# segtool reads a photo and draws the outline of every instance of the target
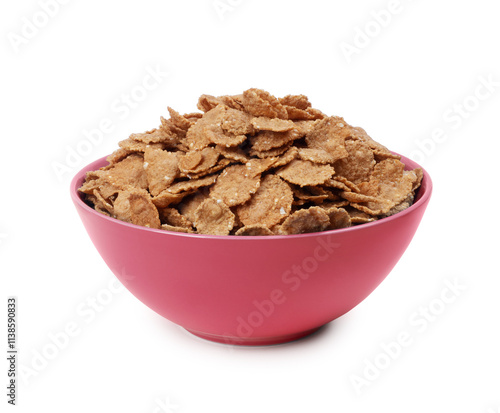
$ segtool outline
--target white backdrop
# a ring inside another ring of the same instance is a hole
[[[247,412],[413,412],[500,413],[500,376],[498,217],[500,70],[498,9],[492,0],[461,1],[399,0],[366,1],[162,0],[125,1],[26,0],[1,3],[1,96],[0,229],[1,307],[7,309],[7,295],[18,297],[18,330],[17,403],[19,412]],[[254,348],[227,347],[198,339],[148,309],[127,291],[116,287],[113,276],[92,245],[70,201],[68,185],[76,170],[115,149],[119,140],[157,126],[169,105],[181,112],[193,112],[199,94],[236,94],[250,87],[263,88],[278,96],[294,93],[307,94],[315,107],[362,127],[383,144],[420,162],[434,178],[434,192],[428,211],[410,247],[390,275],[367,300],[311,338],[284,345]],[[4,361],[0,374],[3,392],[1,412],[7,404],[8,364]],[[6,314],[1,316],[2,350],[7,348]],[[402,337],[407,336],[397,352],[393,343]]]

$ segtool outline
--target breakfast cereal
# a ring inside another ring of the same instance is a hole
[[[119,142],[119,148],[107,158],[109,164],[96,171],[89,171],[80,189],[87,203],[100,213],[129,223],[167,231],[193,234],[255,236],[289,235],[339,229],[368,223],[394,215],[411,206],[423,177],[422,169],[406,170],[399,156],[371,138],[363,128],[350,126],[342,117],[328,116],[314,108],[305,95],[289,95],[278,98],[263,90],[252,88],[238,95],[215,96],[201,95],[196,106],[201,112],[181,114],[168,106],[169,118],[160,117],[160,126],[143,133],[134,133]]]

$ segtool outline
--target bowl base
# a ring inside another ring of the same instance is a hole
[[[302,332],[281,336],[265,337],[254,337],[246,338],[215,335],[207,333],[199,332],[188,329],[185,330],[200,338],[214,342],[231,345],[250,346],[260,346],[280,344],[297,340],[303,338],[312,334],[319,330],[322,326]]]

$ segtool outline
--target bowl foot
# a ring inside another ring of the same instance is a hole
[[[282,336],[262,337],[251,337],[247,338],[216,335],[194,331],[186,328],[187,331],[196,336],[211,341],[231,345],[254,346],[259,346],[279,344],[290,342],[303,338],[312,334],[319,330],[322,326],[313,329],[301,332]]]

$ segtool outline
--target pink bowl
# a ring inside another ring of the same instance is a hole
[[[277,344],[306,336],[352,309],[369,295],[387,276],[403,254],[414,235],[430,199],[433,183],[426,171],[415,201],[411,207],[391,217],[349,228],[301,235],[240,237],[234,236],[211,236],[171,232],[138,226],[105,216],[87,205],[78,191],[84,180],[86,171],[95,170],[107,164],[104,157],[81,169],[71,182],[71,196],[82,221],[92,241],[109,268],[118,278],[139,300],[164,317],[200,337],[217,342],[247,345]],[[414,161],[401,157],[408,170],[420,167]]]

